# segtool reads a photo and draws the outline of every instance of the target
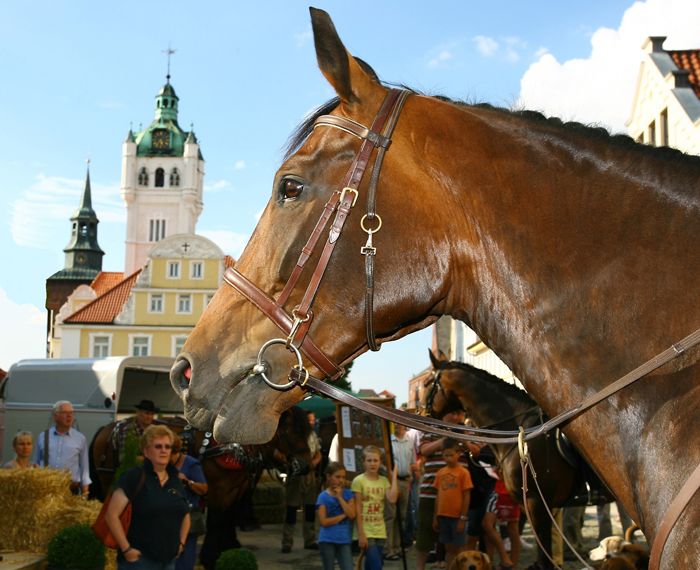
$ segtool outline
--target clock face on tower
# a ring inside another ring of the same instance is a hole
[[[152,132],[152,148],[162,150],[170,148],[170,134],[168,130],[164,129],[157,129]]]
[[[79,264],[83,264],[86,262],[86,258],[85,254],[81,253],[78,253],[76,257],[76,262]]]

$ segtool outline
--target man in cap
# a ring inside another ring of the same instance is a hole
[[[112,444],[114,449],[118,456],[118,462],[121,463],[124,457],[125,444],[128,437],[133,437],[138,441],[146,428],[156,422],[155,415],[158,411],[153,401],[147,399],[143,399],[134,406],[137,410],[135,416],[121,420],[116,424],[112,433]]]

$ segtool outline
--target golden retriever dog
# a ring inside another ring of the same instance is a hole
[[[488,555],[479,551],[467,550],[459,553],[452,561],[448,570],[492,570],[492,566]]]

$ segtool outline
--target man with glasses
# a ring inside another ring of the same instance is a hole
[[[53,407],[53,413],[54,425],[40,434],[37,440],[35,462],[41,466],[69,471],[71,475],[71,492],[76,495],[80,494],[86,499],[88,495],[91,481],[89,475],[88,452],[87,440],[84,435],[72,427],[74,420],[74,411],[71,402],[63,400],[55,403]]]

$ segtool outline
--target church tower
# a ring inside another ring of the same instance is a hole
[[[88,169],[80,205],[71,218],[71,238],[64,249],[65,257],[64,268],[50,276],[46,282],[46,301],[45,306],[48,312],[47,323],[47,333],[51,332],[55,319],[55,315],[75,288],[82,284],[90,284],[101,271],[104,252],[98,245],[97,236],[97,226],[99,221],[92,207],[90,177]]]
[[[135,134],[130,129],[122,148],[121,194],[127,206],[127,222],[125,250],[125,276],[143,267],[152,248],[159,241],[176,234],[194,234],[196,223],[203,207],[204,160],[193,131],[186,132],[178,125],[178,111],[179,99],[172,85],[168,73],[166,83],[156,96],[155,118],[147,128]]]

